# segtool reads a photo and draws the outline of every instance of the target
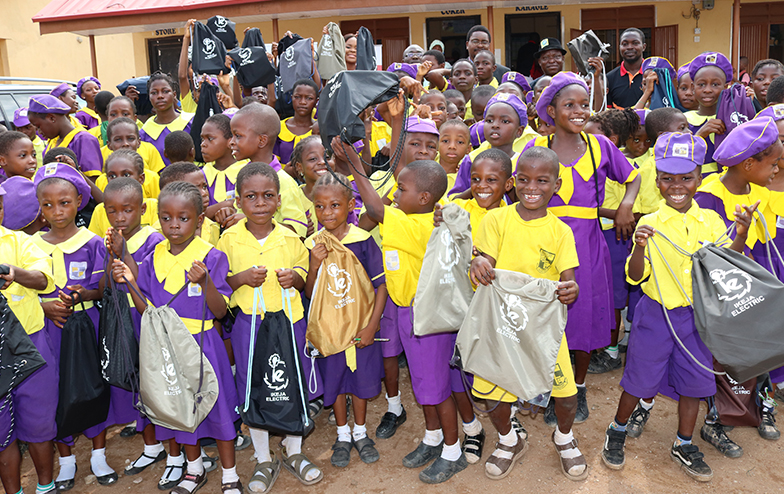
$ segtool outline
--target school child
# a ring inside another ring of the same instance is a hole
[[[8,178],[3,184],[6,191],[4,198],[4,215],[1,222],[6,229],[19,231],[31,236],[47,226],[46,220],[41,213],[41,208],[36,195],[36,187],[32,181],[21,176]]]
[[[700,168],[708,147],[703,139],[689,134],[665,133],[658,140],[655,147],[658,186],[664,199],[659,211],[641,218],[634,235],[634,248],[626,264],[627,280],[635,285],[641,283],[644,294],[638,305],[627,353],[627,361],[621,385],[623,391],[614,420],[608,427],[601,459],[610,469],[619,470],[625,465],[625,442],[627,434],[633,430],[641,433],[653,406],[652,397],[658,393],[661,383],[667,382],[678,394],[678,431],[670,452],[671,459],[688,475],[701,482],[709,481],[713,474],[692,438],[701,398],[711,396],[717,391],[713,375],[702,367],[712,368],[712,356],[697,334],[690,300],[692,287],[690,270],[691,258],[676,251],[675,247],[657,236],[660,232],[681,248],[691,252],[698,250],[704,241],[717,242],[727,229],[723,220],[716,212],[701,207],[693,199],[702,180]],[[735,205],[732,212],[733,220],[737,222],[736,236],[730,248],[742,253],[755,207]],[[683,350],[670,331],[675,331],[688,350]],[[676,267],[677,279],[668,268],[668,264]],[[647,245],[655,240],[657,249]]]
[[[473,90],[469,103],[473,117],[473,121],[466,119],[466,124],[471,124],[472,127],[482,122],[484,118],[485,109],[489,101],[495,93],[495,88],[488,85],[478,86]]]
[[[161,72],[155,72],[150,77],[147,83],[149,97],[155,111],[155,116],[148,119],[144,124],[140,132],[140,139],[153,145],[158,151],[165,165],[168,166],[172,161],[165,156],[165,146],[164,142],[167,135],[174,131],[190,132],[192,115],[185,113],[180,113],[175,107],[176,94],[174,81],[170,76]]]
[[[328,173],[327,167],[324,157],[324,148],[319,136],[308,136],[297,143],[291,156],[291,161],[302,183],[299,187],[300,191],[300,200],[304,207],[308,225],[308,237],[316,232],[317,221],[313,201],[313,188],[320,177]]]
[[[677,83],[676,90],[681,106],[687,110],[698,110],[699,106],[695,98],[694,85],[689,73],[689,62],[679,67],[677,71]]]
[[[331,462],[336,468],[349,465],[351,449],[356,448],[362,461],[366,463],[373,463],[379,459],[379,454],[367,433],[366,422],[367,400],[380,394],[383,375],[383,362],[379,344],[373,342],[385,307],[387,296],[381,251],[369,233],[347,222],[348,215],[353,209],[354,193],[343,174],[325,174],[320,177],[313,188],[313,200],[318,222],[346,246],[356,257],[362,265],[376,290],[374,308],[369,324],[358,332],[356,346],[341,353],[317,360],[320,372],[324,380],[324,406],[334,406],[338,437],[333,447]],[[327,301],[313,299],[312,294],[319,268],[328,254],[324,244],[317,244],[311,236],[304,243],[310,250],[310,261],[304,294],[311,299],[311,304],[327,303]],[[347,422],[346,394],[351,394],[354,412],[354,427],[352,431]],[[351,359],[353,367],[348,363]]]
[[[189,133],[184,131],[173,131],[164,138],[164,158],[168,159],[170,163],[184,161],[193,162],[195,159],[195,146]]]
[[[59,375],[56,356],[49,335],[44,329],[44,314],[38,299],[39,294],[50,292],[54,287],[51,258],[31,241],[28,235],[19,231],[26,221],[17,218],[26,216],[38,205],[34,194],[30,193],[34,187],[32,182],[19,176],[4,184],[14,196],[11,201],[5,188],[0,184],[0,219],[4,225],[0,227],[0,257],[10,269],[10,273],[0,275],[1,288],[9,307],[16,316],[27,334],[46,363],[19,384],[4,398],[0,418],[0,464],[4,465],[0,473],[0,478],[6,493],[22,493],[20,472],[21,460],[17,441],[26,441],[37,473],[36,494],[55,493],[53,479],[53,440],[56,435],[55,419],[57,400],[50,398],[57,396]],[[19,192],[24,186],[27,193],[22,196]]]
[[[471,60],[466,58],[458,60],[453,64],[450,79],[450,85],[462,94],[465,105],[465,113],[462,118],[468,123],[473,121],[474,117],[471,107],[471,96],[477,81],[477,74],[476,67]],[[460,109],[460,104],[457,108]]]
[[[187,182],[197,187],[201,195],[203,204],[202,209],[206,210],[209,204],[209,190],[205,176],[203,171],[191,162],[177,162],[169,165],[161,172],[160,179],[160,184],[161,190],[167,185],[173,182],[180,181]],[[220,237],[220,224],[205,217],[197,229],[197,236],[214,246],[216,246]],[[160,221],[156,221],[152,227],[163,233],[162,227]]]
[[[768,87],[766,95],[766,100],[767,106],[771,106],[775,105],[784,104],[784,79],[777,82],[776,81],[777,78],[772,81]]]
[[[559,302],[569,305],[575,301],[579,290],[575,280],[575,268],[579,265],[574,237],[568,226],[548,210],[548,202],[561,187],[557,154],[550,150],[531,147],[518,157],[515,179],[519,201],[515,206],[490,210],[481,223],[476,237],[476,248],[481,253],[471,263],[471,278],[474,283],[488,285],[495,277],[494,268],[516,271],[561,282],[558,287]],[[552,438],[559,456],[562,473],[571,480],[583,480],[587,475],[587,463],[579,450],[572,430],[577,404],[577,391],[571,369],[566,336],[563,336],[559,350],[554,375],[560,371],[564,376],[556,381],[551,396],[554,403],[558,426]],[[486,398],[494,407],[496,401],[499,405],[490,413],[490,417],[499,434],[499,440],[494,451],[485,463],[485,474],[495,480],[506,478],[528,449],[527,439],[514,430],[510,421],[511,405],[518,398],[476,375],[472,391],[475,396]],[[554,254],[549,265],[542,269],[541,256],[542,251]]]
[[[46,150],[58,147],[65,147],[70,149],[76,154],[81,172],[93,182],[101,172],[103,165],[103,161],[99,144],[96,138],[84,130],[81,126],[73,126],[67,116],[72,109],[51,95],[38,95],[30,98],[29,102],[28,119],[47,140]]]
[[[520,86],[515,83],[511,82],[500,83],[495,92],[500,92],[514,94],[523,101],[525,101],[525,93],[521,90]]]
[[[114,94],[108,91],[100,91],[94,96],[95,108],[95,112],[98,116],[100,123],[87,131],[97,138],[101,147],[103,147],[106,143],[106,128],[108,124],[107,108],[109,103],[115,96]]]
[[[446,99],[441,92],[436,90],[423,93],[419,102],[420,105],[427,105],[430,109],[431,119],[435,122],[438,129],[446,122],[447,118],[446,103]]]
[[[206,211],[206,216],[213,220],[219,209],[228,208],[233,215],[234,211],[235,186],[237,174],[247,162],[243,161],[235,162],[228,144],[232,136],[229,117],[222,114],[216,114],[208,118],[203,125],[201,133],[201,151],[206,163],[202,169],[209,187],[210,204]]]
[[[266,105],[251,104],[240,109],[231,119],[232,138],[229,143],[235,160],[249,160],[253,162],[267,163],[278,173],[280,181],[281,206],[276,215],[276,221],[294,231],[302,238],[307,237],[307,220],[305,216],[305,209],[300,200],[298,186],[295,180],[281,167],[281,163],[272,151],[281,128],[279,119],[275,110]],[[235,222],[242,218],[239,213],[232,216],[230,221]],[[230,225],[224,222],[224,228]]]
[[[144,296],[144,300],[132,289],[131,294],[137,310],[142,314],[149,304],[155,307],[167,304],[176,311],[196,340],[203,338],[202,347],[205,356],[215,370],[220,389],[217,401],[210,412],[193,433],[170,430],[163,427],[155,427],[157,439],[173,439],[184,447],[188,461],[185,475],[172,492],[178,494],[189,494],[201,488],[207,480],[199,441],[207,436],[216,440],[222,467],[221,492],[239,494],[243,490],[236,471],[234,444],[237,397],[232,381],[231,367],[220,335],[214,325],[214,320],[222,318],[227,312],[226,302],[232,291],[226,281],[229,268],[226,255],[197,236],[197,229],[203,219],[203,204],[201,194],[196,186],[183,182],[174,182],[164,187],[159,198],[159,217],[165,238],[138,265],[138,276],[130,266],[117,259],[113,261],[113,275],[117,283],[129,282]],[[195,314],[194,307],[206,302],[207,308],[205,319],[186,317]],[[186,282],[190,282],[186,292],[170,301]]]
[[[107,124],[116,119],[121,118],[127,118],[134,122],[139,130],[143,125],[141,121],[137,119],[136,108],[134,101],[125,96],[117,96],[112,99],[107,106]],[[145,168],[154,172],[159,173],[165,166],[161,155],[153,145],[140,139],[140,135],[137,131],[138,148],[135,150],[143,157],[145,164]],[[106,145],[101,149],[104,159],[112,152],[108,147],[109,140],[107,135]]]
[[[108,183],[119,177],[127,177],[136,180],[140,185],[144,185],[146,181],[146,173],[141,156],[137,153],[128,149],[121,149],[114,152],[106,159],[106,179]],[[110,222],[107,217],[106,206],[105,202],[96,205],[88,229],[99,237],[103,237],[110,226]],[[157,199],[151,198],[145,198],[142,214],[142,226],[148,226],[154,224],[157,218]],[[104,193],[104,202],[106,199],[106,193]]]
[[[452,103],[456,106],[458,115],[457,115],[460,120],[465,120],[466,106],[466,102],[465,98],[461,92],[455,89],[449,89],[443,92],[443,93],[448,102]]]
[[[572,228],[577,244],[577,252],[583,267],[575,270],[576,281],[580,287],[581,295],[575,303],[569,307],[566,334],[569,346],[575,353],[575,379],[578,400],[575,423],[583,423],[589,414],[586,396],[585,378],[590,361],[590,351],[610,345],[611,331],[614,326],[611,265],[607,243],[603,240],[598,220],[599,207],[603,204],[605,181],[609,178],[625,186],[625,192],[615,215],[616,239],[624,239],[631,235],[634,222],[633,207],[640,183],[637,171],[607,137],[582,133],[583,127],[590,113],[589,90],[584,81],[572,73],[562,72],[554,76],[537,101],[536,110],[540,119],[554,127],[555,134],[530,141],[526,147],[541,146],[551,148],[559,156],[562,185],[549,203],[550,210]]]
[[[77,120],[88,130],[100,125],[101,121],[96,110],[95,98],[101,89],[101,83],[97,78],[89,76],[78,80],[76,87],[76,96],[86,102],[86,106],[78,110],[74,115]]]
[[[21,176],[29,180],[33,179],[37,166],[36,151],[32,142],[26,134],[16,131],[8,131],[0,134],[0,167],[6,178],[10,178],[14,176]]]
[[[295,292],[287,292],[291,305],[290,317],[295,329],[296,348],[302,349],[307,325],[299,292],[304,289],[307,272],[308,253],[298,236],[289,229],[281,227],[273,217],[282,200],[279,191],[280,173],[265,163],[252,162],[241,170],[237,178],[237,207],[245,212],[247,216],[225,231],[217,247],[228,255],[229,267],[227,282],[233,291],[230,302],[231,307],[240,307],[233,326],[231,342],[236,364],[236,389],[239,396],[245,397],[249,344],[251,333],[254,288],[261,286],[267,311],[282,310],[281,289],[297,288]],[[249,427],[257,464],[248,485],[251,492],[268,492],[272,487],[283,463],[305,486],[315,484],[323,478],[322,471],[301,452],[302,436],[287,435],[284,440],[280,458],[270,450],[269,431]],[[302,358],[303,372],[308,375],[309,359]]]
[[[284,119],[281,123],[281,129],[272,152],[278,157],[281,163],[289,164],[294,146],[302,139],[312,134],[313,123],[313,111],[318,102],[319,88],[311,79],[302,79],[295,82],[292,91],[292,105],[294,109],[294,116]]]
[[[733,129],[713,154],[717,162],[728,169],[725,174],[709,177],[703,182],[695,195],[695,200],[702,208],[714,210],[725,221],[725,228],[730,225],[732,212],[740,205],[759,203],[757,213],[765,218],[770,236],[775,238],[777,215],[784,215],[780,202],[772,197],[767,187],[778,171],[778,163],[784,150],[775,121],[768,117],[756,118]],[[784,268],[776,256],[772,256],[772,263],[767,253],[767,236],[760,220],[755,222],[746,235],[744,253],[781,279],[784,275]],[[742,455],[742,449],[727,436],[714,405],[710,411],[701,430],[701,437],[726,456],[735,457]],[[762,438],[774,440],[781,436],[775,424],[773,403],[767,400],[761,400],[761,423],[757,429]]]
[[[75,226],[76,212],[86,205],[90,196],[90,188],[82,175],[68,164],[54,162],[46,165],[35,174],[34,181],[41,210],[49,225],[49,231],[36,233],[31,239],[35,245],[52,258],[54,277],[54,290],[41,295],[42,307],[46,317],[45,328],[52,342],[55,356],[60,354],[61,330],[67,319],[75,311],[85,310],[95,326],[97,335],[99,313],[93,302],[101,297],[98,287],[100,277],[94,274],[103,267],[105,251],[100,238],[88,230]],[[105,455],[106,427],[117,423],[126,423],[134,419],[122,421],[125,417],[115,417],[116,408],[111,407],[106,421],[83,432],[92,442],[91,470],[101,485],[110,485],[117,481],[117,473],[107,464]],[[76,470],[76,459],[71,451],[72,439],[67,438],[57,442],[60,470],[56,480],[57,491],[73,489]],[[74,292],[78,292],[83,303],[74,304],[70,295]]]
[[[494,54],[488,50],[481,50],[475,54],[473,60],[477,70],[477,81],[479,85],[489,85],[494,88],[498,87],[499,83],[493,74],[496,68],[496,62]]]
[[[452,189],[456,180],[458,171],[461,163],[470,150],[470,131],[467,125],[461,120],[449,120],[443,124],[439,130],[439,145],[438,149],[439,163],[444,169],[447,175],[448,185],[448,190]]]
[[[753,102],[757,113],[768,105],[767,98],[768,89],[772,81],[779,77],[784,76],[784,64],[777,60],[773,59],[765,59],[756,63],[752,71],[751,87],[753,88],[754,94]]]
[[[104,164],[108,163],[110,157],[113,152],[119,150],[124,150],[138,154],[144,175],[142,184],[146,199],[156,199],[160,191],[158,173],[148,168],[141,153],[142,148],[141,144],[145,144],[152,149],[152,154],[160,158],[154,148],[148,143],[142,143],[139,139],[139,130],[130,118],[121,117],[113,119],[107,126],[107,145],[101,150],[104,155]],[[102,190],[106,188],[108,168],[105,164],[106,171],[96,179],[96,185]]]
[[[519,90],[519,96],[522,101],[526,101],[527,94],[532,90],[528,81],[524,75],[518,72],[510,71],[503,74],[500,85],[498,86],[498,90],[501,91],[503,85],[506,89],[511,85]]]
[[[84,128],[80,121],[76,119],[74,115],[79,109],[75,93],[68,82],[63,82],[50,91],[49,95],[56,98],[69,107],[68,119],[72,126],[79,128]]]
[[[28,108],[19,108],[14,111],[13,123],[17,130],[18,131],[23,133],[32,141],[36,156],[37,163],[37,167],[41,167],[46,145],[36,132],[36,128],[31,124],[28,118]]]

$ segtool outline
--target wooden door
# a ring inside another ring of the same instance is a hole
[[[678,57],[678,25],[667,25],[653,28],[653,55],[656,56],[667,58],[675,68],[679,66]]]
[[[401,62],[403,59],[405,49],[408,45],[408,38],[399,39],[382,38],[382,66],[385,68],[395,62]]]
[[[756,23],[758,24],[742,24],[740,32],[740,50],[739,55],[748,57],[748,62],[749,71],[759,61],[768,58],[768,34],[769,24]]]

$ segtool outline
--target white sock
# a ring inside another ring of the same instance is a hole
[[[64,457],[59,457],[58,461],[60,468],[56,481],[60,482],[76,478],[75,477],[76,469],[76,459],[75,455],[71,454],[70,456]]]
[[[54,481],[53,481],[48,484],[43,486],[39,484],[37,484],[36,489],[36,494],[48,494],[56,492],[55,488],[55,484]],[[22,489],[19,491],[23,493]]]
[[[426,430],[425,437],[424,435],[423,443],[429,446],[437,446],[443,442],[443,433],[441,429],[430,431],[432,430]]]
[[[512,447],[516,446],[518,442],[519,437],[514,428],[511,428],[509,433],[505,435],[499,434],[499,442],[505,446]]]
[[[617,345],[614,347],[609,347],[604,350],[608,355],[614,359],[618,358],[619,354],[619,350]]]
[[[573,432],[571,429],[567,434],[562,434],[556,426],[554,437],[555,444],[561,446],[568,444],[574,439]],[[560,457],[562,458],[569,459],[578,457],[582,454],[577,447],[573,447],[563,451],[558,451]],[[569,469],[568,473],[571,475],[579,475],[583,473],[587,467],[586,465],[576,465]]]
[[[386,397],[388,404],[388,411],[398,416],[402,415],[403,409],[401,399],[401,395],[400,390],[397,395],[390,398],[387,394]]]
[[[585,383],[581,383],[583,384],[577,384],[575,385],[579,388],[584,388],[586,387]]]
[[[475,436],[481,433],[483,428],[481,423],[476,416],[471,422],[467,423],[463,422],[462,424],[463,432],[468,436]]]
[[[91,455],[91,466],[93,474],[97,477],[102,477],[116,472],[106,463],[105,448],[100,449],[93,449]]]
[[[169,466],[180,466],[184,464],[185,464],[186,460],[185,454],[181,452],[178,456],[176,456],[168,455],[166,465]]]
[[[365,424],[360,425],[356,423],[353,428],[352,436],[355,441],[358,441],[366,437],[367,437],[367,430]]]
[[[653,407],[655,403],[655,399],[652,399],[650,403],[645,402],[642,398],[639,401],[640,406],[647,411],[650,411]]]
[[[236,470],[236,464],[235,467],[227,468],[222,468],[222,483],[226,483],[235,482],[239,481],[239,477]]]
[[[781,390],[784,389],[784,382],[783,382],[776,384],[777,389]]]
[[[574,438],[572,430],[570,430],[567,434],[561,433],[557,426],[554,435],[554,443],[560,446],[565,445],[572,441]]]
[[[462,454],[462,452],[459,439],[456,443],[452,445],[444,445],[442,450],[441,457],[446,460],[454,462],[458,460]]]
[[[187,460],[187,474],[198,476],[204,473],[204,466],[203,461],[200,455],[195,461]],[[191,492],[197,487],[197,483],[187,480],[183,480],[177,485],[183,488],[190,492]]]
[[[351,442],[351,427],[347,424],[345,425],[337,427],[338,441],[345,442]]]
[[[159,442],[153,445],[144,445],[144,455],[140,455],[132,464],[132,466],[140,468],[145,467],[153,463],[154,459],[164,450],[163,444]]]
[[[249,431],[255,451],[255,455],[257,463],[272,462],[269,445],[269,434],[266,430],[249,427]]]
[[[286,455],[290,457],[296,454],[301,454],[302,436],[287,435],[282,443],[286,450]],[[316,465],[316,469],[310,469],[304,478],[309,481],[318,477],[321,473],[320,469]],[[299,471],[300,475],[306,471],[311,463],[306,459],[300,464]]]

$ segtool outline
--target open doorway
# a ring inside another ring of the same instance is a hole
[[[469,30],[473,27],[481,24],[481,15],[465,16],[430,18],[426,19],[427,33],[427,46],[423,47],[427,49],[432,41],[437,40],[441,40],[444,44],[444,54],[446,61],[452,64],[459,59],[468,57],[466,46],[466,38]]]
[[[170,74],[176,81],[180,54],[183,36],[171,36],[169,37],[148,39],[148,49],[150,68],[150,74],[159,71]]]
[[[561,21],[559,12],[549,12],[547,13],[525,14],[510,14],[505,16],[506,66],[529,77],[534,64],[534,53],[538,50],[540,41],[548,37],[561,38]]]

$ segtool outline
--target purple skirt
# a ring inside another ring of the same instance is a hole
[[[629,286],[626,280],[625,266],[626,260],[629,254],[629,241],[616,240],[616,229],[602,230],[604,236],[609,250],[611,265],[613,295],[614,309],[621,310],[627,306],[629,291]]]
[[[320,375],[324,377],[324,406],[331,406],[340,394],[349,393],[360,399],[369,399],[378,395],[381,391],[381,381],[384,377],[383,360],[381,354],[381,344],[374,343],[369,346],[356,350],[356,358],[357,366],[354,373],[348,368],[344,352],[316,360]]]

